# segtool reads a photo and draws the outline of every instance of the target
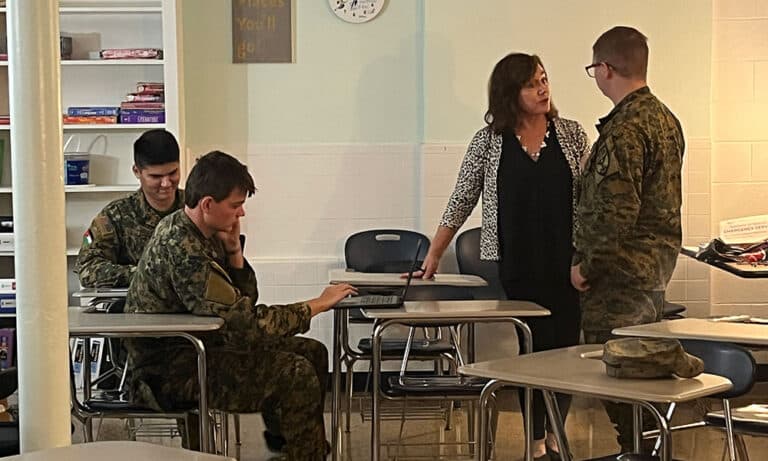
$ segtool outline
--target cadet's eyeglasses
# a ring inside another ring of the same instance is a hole
[[[585,70],[588,76],[592,78],[595,78],[596,68],[602,65],[604,65],[608,68],[615,69],[615,67],[610,64],[606,62],[599,62],[586,66],[585,65]]]

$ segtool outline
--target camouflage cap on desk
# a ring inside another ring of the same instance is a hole
[[[606,373],[610,376],[618,378],[658,378],[676,375],[683,378],[690,378],[698,375],[704,371],[704,365],[702,360],[685,352],[679,341],[675,339],[637,338],[623,338],[607,341],[604,346],[603,361],[606,366]]]

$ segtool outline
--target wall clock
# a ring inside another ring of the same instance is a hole
[[[386,0],[328,0],[329,6],[336,16],[345,21],[351,23],[361,23],[369,21],[376,17],[382,10]]]

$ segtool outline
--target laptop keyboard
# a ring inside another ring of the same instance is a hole
[[[361,296],[356,296],[351,298],[346,302],[353,302],[357,305],[374,305],[391,304],[395,304],[399,303],[400,298],[396,295],[365,295]],[[343,305],[345,300],[342,300],[339,304]]]

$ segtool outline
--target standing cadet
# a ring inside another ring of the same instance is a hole
[[[356,290],[347,284],[327,287],[317,299],[280,306],[257,305],[256,275],[243,256],[239,236],[244,202],[255,190],[253,180],[244,165],[225,153],[214,151],[200,158],[187,178],[185,207],[162,220],[147,245],[128,292],[126,312],[183,313],[221,317],[226,323],[217,333],[203,338],[207,351],[210,407],[232,413],[251,413],[261,411],[265,406],[279,409],[280,429],[286,440],[284,450],[288,460],[323,460],[328,452],[323,419],[324,396],[328,370],[327,351],[324,345],[312,339],[292,336],[308,331],[311,317],[328,309]],[[197,400],[196,353],[181,339],[136,339],[128,342],[129,355],[135,367],[131,386],[139,400],[159,410],[169,410]]]
[[[572,284],[581,292],[582,326],[587,343],[602,343],[609,339],[614,328],[657,321],[661,319],[666,286],[671,277],[681,245],[681,171],[684,141],[680,123],[671,111],[652,94],[646,83],[648,56],[647,38],[631,27],[614,27],[600,36],[593,46],[593,63],[585,68],[589,76],[595,78],[598,87],[616,106],[598,125],[599,137],[585,166],[577,211],[582,225],[575,232],[575,252],[571,273]],[[619,441],[623,451],[632,451],[631,408],[626,405],[606,404],[606,410],[619,432]]]
[[[164,129],[153,129],[142,134],[134,143],[134,161],[133,172],[140,183],[140,190],[127,197],[112,201],[99,212],[84,235],[75,270],[78,274],[82,285],[86,287],[128,287],[141,255],[158,222],[165,216],[182,207],[184,199],[183,191],[178,190],[179,178],[179,146],[173,135]]]

